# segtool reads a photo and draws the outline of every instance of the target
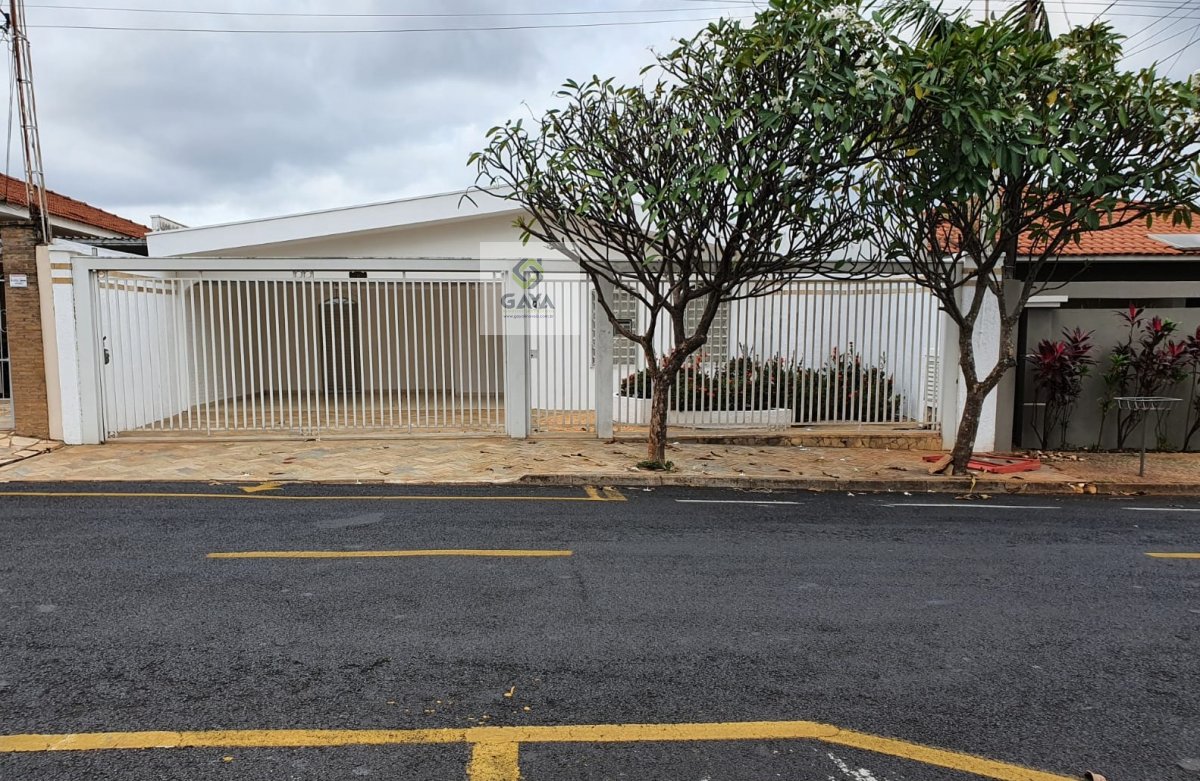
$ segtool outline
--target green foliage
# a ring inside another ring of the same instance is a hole
[[[1099,20],[1052,36],[1040,2],[1020,3],[999,18],[972,22],[965,11],[949,13],[921,0],[893,0],[880,17],[892,34],[881,66],[892,86],[892,121],[880,134],[892,145],[868,165],[872,175],[862,188],[864,210],[884,258],[902,264],[937,298],[943,310],[965,335],[958,359],[966,397],[954,452],[956,471],[964,468],[976,436],[981,402],[1016,362],[1015,333],[1020,314],[1032,296],[1063,281],[1060,254],[1088,231],[1102,231],[1145,220],[1190,223],[1200,191],[1200,163],[1194,151],[1200,140],[1200,97],[1190,83],[1166,78],[1152,69],[1129,71],[1122,66],[1121,36]],[[999,310],[1000,357],[993,367],[979,370],[971,344],[982,311]]]
[[[845,351],[833,350],[820,366],[810,367],[801,362],[777,356],[765,359],[746,354],[714,366],[691,360],[676,376],[676,384],[668,395],[668,408],[675,411],[745,411],[792,408],[796,422],[845,421],[887,422],[899,420],[901,397],[896,392],[894,379],[884,363],[870,365],[852,348]],[[626,376],[618,384],[618,395],[636,398],[651,398],[653,383],[648,371],[642,370]]]
[[[578,263],[598,288],[600,303],[620,333],[641,346],[652,375],[670,383],[690,356],[702,348],[719,304],[769,294],[797,275],[840,267],[839,252],[868,233],[856,204],[856,191],[891,111],[888,77],[875,78],[888,37],[876,20],[863,17],[857,4],[822,0],[775,0],[748,25],[726,18],[654,58],[638,84],[623,85],[602,77],[564,82],[555,107],[528,123],[515,119],[489,130],[486,147],[470,157],[480,192],[519,203],[524,213],[516,222],[524,238],[553,246]],[[614,316],[604,297],[609,285],[634,297],[645,307],[637,332]],[[651,425],[651,444],[658,437],[656,458],[661,461],[662,431]],[[661,354],[655,333],[672,335]],[[685,317],[690,305],[704,314],[692,322]],[[654,421],[665,420],[666,409],[654,409]]]

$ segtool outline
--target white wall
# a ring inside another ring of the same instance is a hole
[[[371,258],[440,258],[479,259],[481,243],[518,242],[521,234],[512,225],[513,215],[493,215],[411,227],[396,227],[371,231],[225,249],[209,254],[227,257]],[[545,257],[547,253],[540,250],[536,256]]]

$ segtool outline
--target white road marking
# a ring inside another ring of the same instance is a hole
[[[919,507],[952,508],[993,509],[1051,510],[1062,509],[1057,506],[1015,505],[1008,505],[992,504],[985,502],[976,503],[964,502],[957,503],[902,503],[884,504],[883,507]]]
[[[864,768],[854,769],[839,757],[832,753],[827,753],[828,758],[836,765],[843,778],[849,781],[884,781],[878,778],[872,772]],[[840,781],[833,776],[829,776],[829,781]]]
[[[725,504],[775,505],[798,505],[802,503],[793,501],[746,500],[712,500],[690,499],[676,499],[676,503],[702,503]]]
[[[1122,509],[1133,511],[1154,512],[1200,512],[1200,508],[1188,508],[1166,507],[1126,507]]]

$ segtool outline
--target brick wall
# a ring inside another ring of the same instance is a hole
[[[0,225],[0,263],[5,279],[5,292],[14,413],[14,429],[18,435],[49,439],[49,423],[40,302],[36,263],[36,242],[33,227],[25,223]],[[9,283],[13,274],[24,274],[29,282],[27,288],[13,288]]]

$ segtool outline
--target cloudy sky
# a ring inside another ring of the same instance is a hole
[[[319,209],[457,189],[472,183],[465,157],[481,146],[485,130],[504,119],[551,105],[553,89],[566,78],[603,74],[632,81],[650,52],[722,15],[751,16],[751,0],[203,0],[32,0],[27,4],[47,185],[140,222],[157,213],[193,225]],[[1136,68],[1157,59],[1179,78],[1200,68],[1200,0],[1063,0],[1051,4],[1054,25],[1086,21],[1101,12],[1130,37],[1128,65]],[[303,34],[113,30],[100,27],[230,30],[338,30],[351,32]],[[398,29],[520,27],[524,29],[361,32]],[[8,164],[11,175],[22,176],[19,152],[14,143]],[[985,0],[958,0],[982,12]],[[1008,1],[990,0],[994,11]]]

